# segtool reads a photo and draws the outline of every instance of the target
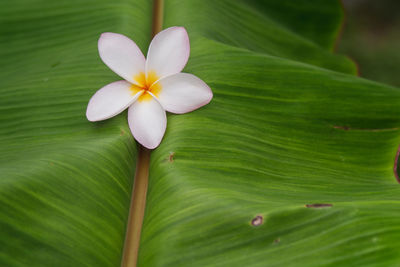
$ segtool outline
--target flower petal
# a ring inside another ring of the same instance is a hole
[[[189,112],[207,104],[211,101],[213,94],[207,84],[197,77],[191,74],[185,73],[179,73],[164,78],[158,81],[156,84],[160,84],[160,90],[157,97],[164,109],[170,112],[180,114]]]
[[[138,142],[149,149],[153,149],[159,145],[164,135],[166,127],[167,120],[165,111],[159,103],[152,97],[148,96],[144,97],[135,102],[128,110],[128,118],[129,126],[134,137]]]
[[[98,121],[107,119],[112,117],[120,113],[124,110],[136,100],[143,92],[143,90],[139,90],[133,85],[125,81],[119,81],[108,84],[100,89],[93,95],[88,104],[86,115],[89,121]]]
[[[121,77],[130,82],[139,85],[139,81],[136,81],[134,77],[139,75],[141,72],[144,73],[145,67],[145,58],[141,51],[135,43],[130,39],[122,34],[112,33],[107,32],[102,34],[101,35],[98,42],[98,48],[100,56],[103,62],[112,70]]]
[[[155,72],[159,78],[178,73],[183,69],[186,64],[189,57],[190,51],[189,37],[186,31],[183,27],[170,27],[157,34],[153,39],[149,47],[146,64],[146,73]]]

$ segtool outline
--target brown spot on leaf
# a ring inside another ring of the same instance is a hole
[[[306,204],[305,206],[308,208],[323,208],[330,207],[334,206],[332,204],[324,203],[317,203],[315,204]]]
[[[340,126],[334,125],[333,128],[342,130],[346,131],[350,130],[359,131],[376,132],[388,131],[392,131],[399,130],[399,127],[387,128],[352,128],[348,126]]]
[[[124,136],[125,135],[125,131],[123,130],[120,131],[120,136]]]
[[[259,226],[263,224],[263,217],[260,215],[258,215],[252,219],[251,224],[251,225],[255,226]]]
[[[170,152],[169,155],[168,160],[169,162],[173,162],[174,160],[175,152]]]
[[[274,240],[275,245],[276,244],[280,243],[280,238],[278,238]]]
[[[347,126],[332,126],[336,129],[348,130],[351,129]]]

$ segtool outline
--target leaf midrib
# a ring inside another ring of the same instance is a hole
[[[136,169],[133,186],[130,206],[126,232],[121,267],[136,267],[140,243],[140,238],[144,215],[145,211],[147,190],[148,186],[149,167],[151,150],[147,149],[138,143],[138,153],[136,165]],[[152,37],[162,30],[163,20],[164,0],[154,0],[153,3],[152,26]]]

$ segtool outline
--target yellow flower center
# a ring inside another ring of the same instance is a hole
[[[130,89],[131,89],[132,93],[135,94],[143,90],[144,90],[144,93],[140,96],[138,100],[141,101],[147,101],[151,100],[152,96],[148,93],[151,92],[154,96],[158,97],[157,96],[161,90],[161,86],[159,83],[155,83],[159,78],[154,71],[149,71],[146,78],[146,74],[142,72],[137,75],[134,76],[134,80],[138,82],[139,85],[132,85]]]

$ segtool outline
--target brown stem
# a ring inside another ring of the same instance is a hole
[[[135,176],[129,213],[122,261],[121,266],[124,267],[136,267],[140,242],[140,238],[144,215],[145,211],[148,183],[150,156],[150,150],[140,145],[139,144],[137,163]],[[153,5],[152,34],[153,37],[162,30],[163,18],[163,0],[154,0]]]
[[[134,183],[133,188],[126,234],[123,256],[121,267],[135,267],[137,262],[140,239],[141,231],[145,209],[147,189],[148,185],[148,179],[150,156],[150,150],[140,145],[139,146],[139,150]]]
[[[152,35],[153,37],[159,32],[162,30],[163,22],[163,16],[164,4],[164,0],[154,0],[153,3],[153,9],[152,28]]]

